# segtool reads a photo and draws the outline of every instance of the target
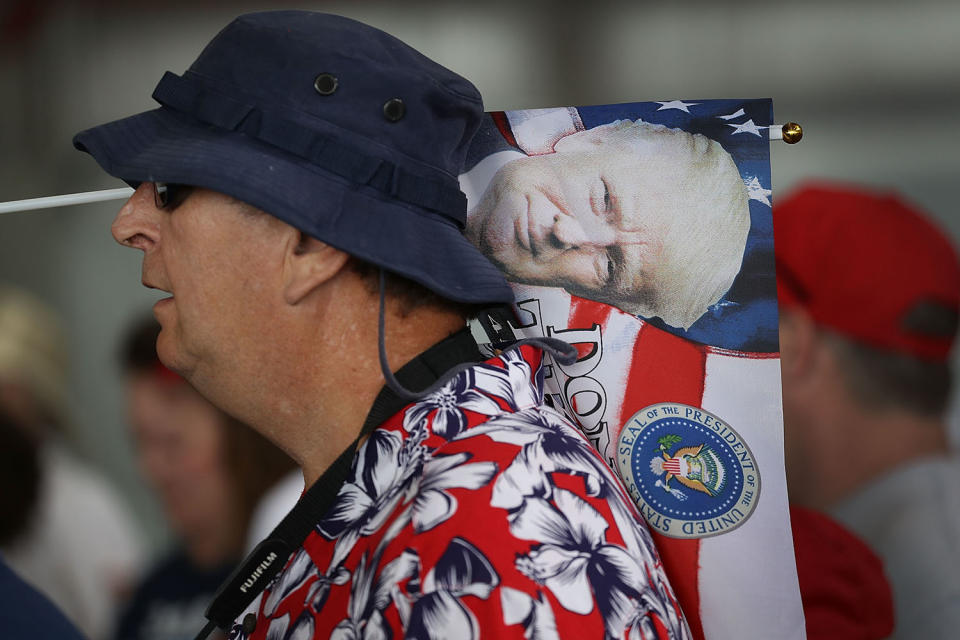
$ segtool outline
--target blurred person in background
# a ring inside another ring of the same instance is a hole
[[[8,471],[3,486],[2,539],[0,543],[6,563],[26,581],[50,598],[89,638],[106,638],[122,596],[127,593],[141,562],[141,545],[130,516],[116,493],[101,476],[69,454],[63,440],[70,410],[66,398],[66,341],[55,314],[30,295],[0,285],[0,410],[8,414],[19,433],[21,456],[5,447],[4,464]],[[25,472],[18,481],[8,478],[14,464]]]
[[[35,439],[28,434],[28,430],[0,407],[0,546],[5,546],[19,537],[29,527],[39,496],[41,473],[39,448]],[[10,569],[0,556],[0,624],[5,640],[80,640],[80,634],[58,608]]]
[[[825,511],[865,540],[880,556],[893,589],[897,638],[954,638],[960,621],[960,499],[960,457],[949,445],[944,417],[952,383],[949,356],[957,329],[960,304],[960,266],[949,242],[920,212],[894,195],[836,186],[806,186],[774,208],[778,287],[781,304],[781,340],[786,466],[791,503]]]
[[[36,511],[41,487],[40,447],[36,438],[32,437],[25,425],[21,425],[4,407],[0,407],[0,548],[5,548],[19,540],[30,527]]]
[[[204,621],[203,613],[221,582],[225,580],[243,555],[251,516],[264,493],[293,468],[293,461],[257,433],[215,408],[185,381],[160,363],[155,350],[161,326],[151,317],[135,325],[123,346],[128,415],[142,472],[156,492],[176,539],[176,547],[149,571],[119,621],[115,637],[119,640],[176,640],[193,638]]]

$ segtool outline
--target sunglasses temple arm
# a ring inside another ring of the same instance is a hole
[[[126,187],[122,188],[78,193],[29,199],[5,202],[0,203],[0,214],[22,211],[68,206],[72,205],[129,198],[134,192],[133,188]]]

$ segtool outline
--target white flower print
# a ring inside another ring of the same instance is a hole
[[[466,540],[458,537],[453,539],[424,580],[422,593],[413,593],[413,605],[395,589],[395,602],[408,640],[475,640],[479,635],[476,620],[470,610],[460,602],[460,597],[470,594],[486,600],[501,581],[487,558],[479,550]]]
[[[332,585],[342,585],[349,581],[350,573],[342,566],[335,567],[331,566],[327,574],[321,574],[308,553],[302,547],[293,556],[288,564],[265,589],[267,596],[263,605],[262,615],[266,617],[273,616],[279,604],[304,585],[312,578],[317,578],[311,583],[303,602],[316,612],[320,612]]]
[[[482,364],[474,368],[476,387],[488,394],[503,399],[512,412],[519,411],[539,405],[542,397],[542,366],[538,370],[536,376],[532,376],[530,364],[524,359],[519,349],[510,349],[500,354],[500,360],[506,365],[502,369],[492,365]],[[485,415],[496,415],[498,412]]]
[[[379,529],[399,498],[395,489],[399,483],[402,470],[397,461],[402,444],[400,436],[395,433],[383,430],[375,430],[361,448],[354,460],[354,466],[349,480],[345,483],[329,513],[317,527],[330,540],[341,535],[346,529],[355,528],[363,535],[367,535]]]
[[[301,548],[294,555],[292,559],[267,588],[269,592],[263,606],[263,615],[268,617],[273,615],[279,603],[291,593],[302,586],[309,579],[319,573],[307,552]]]
[[[373,580],[383,548],[373,554],[373,558],[368,565],[366,552],[362,555],[354,576],[348,608],[348,617],[340,622],[330,636],[330,640],[385,640],[391,637],[391,632],[383,616],[383,612],[389,604],[394,591],[399,589],[399,584],[409,579],[413,581],[414,588],[418,587],[416,577],[419,573],[419,559],[416,553],[408,550],[385,566],[378,577]]]
[[[539,409],[523,411],[498,417],[464,432],[458,439],[486,435],[495,441],[518,445],[524,447],[512,463],[500,474],[495,482],[492,505],[510,510],[519,507],[525,497],[533,495],[549,498],[553,486],[548,474],[563,472],[583,477],[589,496],[605,496],[619,486],[611,472],[576,428],[570,425],[563,416],[551,409],[544,407]]]
[[[314,633],[314,621],[312,616],[308,611],[304,611],[298,618],[292,627],[293,628],[289,628],[290,615],[286,613],[283,617],[272,620],[265,635],[265,640],[312,640]]]
[[[492,462],[463,464],[473,456],[464,452],[453,455],[436,456],[424,464],[422,480],[419,484],[411,487],[411,491],[415,491],[412,518],[415,532],[419,533],[429,530],[448,519],[456,512],[457,506],[456,498],[445,490],[459,488],[474,490],[478,489],[489,483],[498,470],[497,465]]]
[[[305,605],[316,613],[318,613],[322,610],[328,596],[333,585],[341,586],[347,583],[350,578],[350,572],[342,566],[332,569],[332,575],[326,574],[320,575],[317,580],[311,584],[304,601]]]
[[[505,625],[524,624],[524,636],[526,640],[560,640],[551,604],[538,589],[536,600],[525,592],[502,586],[500,593]]]
[[[563,607],[578,614],[586,614],[593,610],[593,597],[587,575],[587,567],[596,552],[605,544],[604,537],[608,524],[593,507],[568,490],[556,489],[553,494],[557,507],[541,498],[530,498],[516,511],[510,515],[510,530],[517,538],[542,541],[526,555],[517,557],[517,568],[533,580],[550,588]]]
[[[633,505],[618,501],[611,501],[611,510],[618,529],[622,535],[629,553],[645,568],[645,580],[638,581],[638,602],[625,603],[622,599],[622,593],[613,593],[610,608],[611,626],[615,628],[626,627],[630,638],[644,639],[658,637],[650,619],[650,615],[656,615],[669,632],[672,639],[689,640],[692,635],[676,604],[676,599],[656,552],[649,530],[644,526],[634,526],[641,516],[632,509]]]
[[[357,454],[351,476],[341,489],[333,506],[318,526],[319,533],[336,542],[331,567],[338,566],[361,536],[368,536],[379,530],[392,515],[397,504],[403,499],[407,485],[418,473],[428,455],[427,450],[420,444],[426,433],[411,434],[405,441],[397,433],[379,429],[373,432]]]
[[[289,626],[290,620],[290,614],[285,614],[284,616],[272,620],[265,635],[265,640],[282,640]]]
[[[630,625],[640,628],[636,623],[650,611],[660,614],[669,600],[663,600],[652,592],[646,581],[646,573],[637,559],[621,546],[609,543],[604,539],[609,524],[589,503],[569,491],[557,488],[553,493],[553,504],[541,498],[528,498],[521,507],[510,515],[510,531],[519,538],[541,541],[528,554],[517,557],[516,564],[518,570],[550,590],[565,609],[580,614],[590,613],[596,603],[603,617],[608,637],[620,638]],[[684,637],[682,631],[676,637]]]
[[[542,395],[543,378],[541,366],[532,377],[531,368],[518,349],[511,349],[499,355],[504,367],[486,364],[481,364],[460,373],[439,390],[425,397],[406,412],[404,419],[404,428],[409,431],[433,413],[432,432],[449,440],[464,432],[467,424],[466,410],[489,416],[504,414],[505,410],[491,396],[502,399],[510,412],[537,406]]]
[[[642,602],[634,603],[632,609],[626,612],[625,636],[629,640],[660,640],[663,636],[655,625],[651,616],[656,611],[651,605],[649,598]],[[672,625],[665,622],[671,638],[679,638],[690,640],[691,636],[686,630],[686,626]],[[660,621],[665,620],[661,616]]]
[[[421,423],[433,412],[432,432],[448,440],[453,438],[466,429],[467,419],[464,411],[468,410],[487,415],[495,415],[503,411],[495,401],[474,388],[474,370],[465,370],[453,378],[436,392],[428,395],[408,409],[404,417],[404,427],[408,432]]]

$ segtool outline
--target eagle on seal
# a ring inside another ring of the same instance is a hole
[[[650,468],[657,475],[667,474],[662,485],[665,491],[670,492],[669,483],[674,477],[680,483],[688,488],[714,497],[723,491],[726,484],[726,471],[719,456],[707,444],[681,447],[671,454],[669,450],[672,446],[681,442],[681,437],[675,434],[668,434],[658,440],[660,456],[651,459]]]

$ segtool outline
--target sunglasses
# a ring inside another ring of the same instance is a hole
[[[153,182],[155,205],[158,209],[164,209],[173,210],[183,203],[195,187],[189,185],[175,184],[163,182]]]

